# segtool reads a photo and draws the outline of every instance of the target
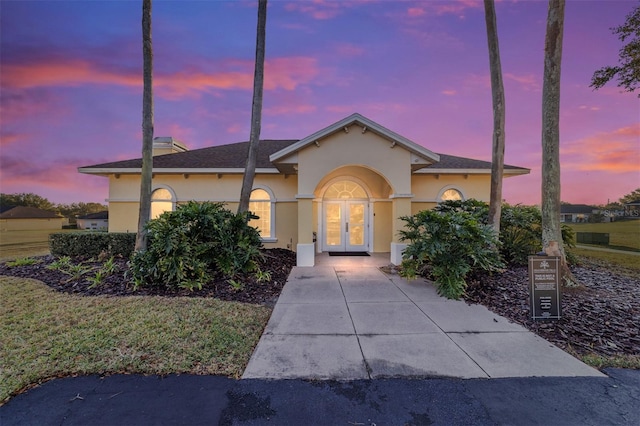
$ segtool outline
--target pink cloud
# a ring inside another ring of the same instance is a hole
[[[0,146],[5,147],[12,144],[16,144],[20,142],[25,142],[29,140],[29,135],[25,134],[21,134],[8,132],[3,132],[0,136]]]
[[[506,80],[510,80],[519,83],[520,87],[528,91],[539,91],[541,87],[540,84],[540,80],[537,75],[532,74],[518,75],[511,73],[505,73],[504,76]]]
[[[240,133],[240,132],[244,130],[243,126],[237,123],[233,123],[226,128],[226,132],[232,134]]]
[[[410,17],[417,17],[425,15],[425,13],[426,13],[424,9],[420,7],[411,7],[407,9],[407,15]]]
[[[278,106],[266,108],[264,110],[265,115],[277,115],[300,114],[304,114],[314,112],[318,109],[315,105],[308,104],[300,105],[287,104],[283,104]]]
[[[473,9],[482,7],[482,2],[475,0],[459,0],[453,3],[447,2],[436,2],[428,3],[432,8],[437,15],[451,14],[455,14],[460,15],[464,10],[469,9]]]
[[[640,171],[640,126],[635,125],[621,128],[608,132],[602,132],[595,135],[567,143],[561,147],[561,155],[566,156],[566,161],[563,161],[563,167],[580,171],[603,171],[617,174],[621,173],[636,172]]]
[[[441,91],[441,93],[447,96],[453,96],[457,94],[457,91],[455,90],[445,90]]]
[[[2,160],[2,167],[0,171],[0,179],[3,184],[3,192],[9,193],[16,192],[31,192],[41,194],[57,191],[63,193],[73,194],[77,201],[96,200],[96,188],[104,189],[103,199],[106,194],[107,179],[90,178],[77,172],[78,164],[93,164],[100,163],[103,159],[88,158],[82,159],[59,159],[48,163],[42,162],[36,163],[27,159],[5,156]]]
[[[344,6],[341,2],[320,0],[312,0],[310,1],[302,1],[292,2],[285,5],[285,10],[292,12],[297,12],[308,15],[317,20],[325,20],[333,18],[340,14]]]
[[[34,64],[11,64],[3,65],[3,89],[24,89],[40,87],[65,86],[76,86],[96,84],[105,85],[114,85],[138,88],[142,86],[141,75],[133,72],[110,72],[95,64],[80,60],[54,62],[53,61]],[[251,90],[253,86],[253,61],[228,60],[220,66],[212,66],[213,69],[226,68],[240,68],[236,70],[209,73],[193,71],[182,71],[171,74],[154,74],[154,85],[160,96],[175,99],[194,95],[200,92],[216,89],[223,90]],[[284,57],[266,60],[264,90],[293,90],[299,85],[311,81],[319,72],[316,59],[309,57]]]
[[[362,55],[365,51],[362,47],[349,43],[341,43],[336,47],[336,51],[341,55],[350,57],[354,56],[358,56]]]

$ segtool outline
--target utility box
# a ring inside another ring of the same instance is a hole
[[[530,309],[533,320],[539,320],[560,319],[561,315],[560,269],[560,257],[554,256],[529,256],[528,266],[530,286]]]

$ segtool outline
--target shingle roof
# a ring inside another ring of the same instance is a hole
[[[54,212],[31,207],[17,206],[0,213],[0,219],[24,219],[47,218],[61,218],[63,217]]]
[[[154,169],[205,169],[209,168],[216,169],[243,169],[245,165],[249,142],[235,143],[204,148],[178,153],[163,155],[154,157],[153,162]],[[430,170],[463,169],[491,170],[490,162],[443,154],[440,154],[440,161],[424,168],[423,171]],[[297,140],[261,140],[259,145],[256,168],[275,168],[274,164],[269,161],[269,156],[299,141]],[[83,167],[80,169],[140,169],[142,164],[141,158],[100,164]],[[508,170],[529,170],[524,168],[508,165],[503,166]]]
[[[184,152],[157,156],[153,158],[153,168],[177,168],[181,169],[200,168],[245,168],[249,141],[230,144],[192,150]],[[274,168],[273,164],[269,160],[270,155],[298,141],[296,140],[260,140],[256,164],[256,168]],[[115,168],[141,168],[142,162],[141,158],[81,167],[86,169]]]
[[[100,212],[92,213],[84,215],[78,217],[78,219],[96,219],[94,220],[101,219],[108,219],[108,211],[102,211]]]
[[[431,165],[426,166],[423,170],[440,169],[486,169],[490,170],[492,166],[491,162],[449,155],[439,153],[440,161]],[[503,169],[516,170],[528,170],[525,168],[505,164]]]
[[[590,214],[598,208],[592,206],[581,204],[561,204],[560,208],[560,212],[566,214]]]

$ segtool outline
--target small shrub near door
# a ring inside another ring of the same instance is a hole
[[[232,280],[239,274],[259,272],[258,265],[262,245],[258,231],[249,225],[246,214],[236,214],[224,208],[224,204],[208,202],[200,203],[192,201],[183,205],[179,205],[176,211],[163,213],[159,218],[147,222],[148,246],[145,251],[134,253],[131,260],[131,272],[136,285],[158,285],[170,287],[201,288],[210,278],[210,274],[218,272]]]
[[[437,285],[439,294],[450,299],[458,299],[464,294],[466,287],[465,276],[474,269],[481,269],[487,271],[497,271],[504,267],[498,248],[500,244],[491,229],[479,219],[477,215],[464,209],[448,209],[444,211],[424,210],[412,216],[402,217],[406,230],[400,231],[401,240],[410,242],[403,255],[402,275],[408,278],[414,278],[428,267]]]

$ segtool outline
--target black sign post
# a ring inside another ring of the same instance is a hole
[[[534,320],[560,319],[561,313],[560,277],[559,274],[560,258],[556,256],[529,256],[530,305],[531,314]]]

